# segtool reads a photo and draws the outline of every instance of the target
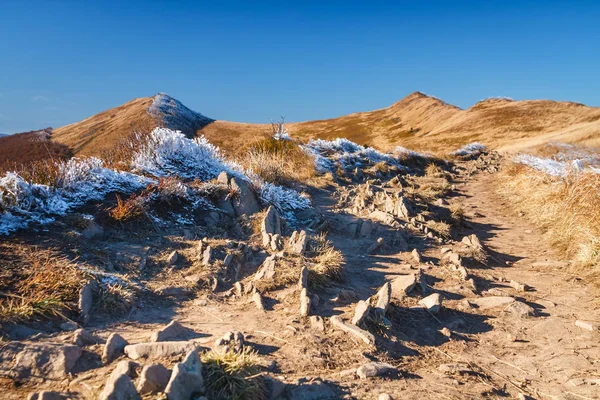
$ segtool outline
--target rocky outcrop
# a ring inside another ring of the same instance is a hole
[[[64,378],[71,371],[82,354],[82,350],[79,346],[71,345],[64,345],[55,343],[33,344],[24,344],[20,342],[11,342],[4,345],[0,353],[0,375],[7,376],[17,380],[27,379],[34,376],[41,377],[52,380]]]

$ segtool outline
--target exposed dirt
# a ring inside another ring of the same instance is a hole
[[[338,195],[329,189],[313,192],[313,200],[329,223],[328,239],[346,256],[345,280],[318,292],[319,303],[312,313],[326,319],[326,332],[315,330],[307,319],[299,316],[299,292],[295,285],[265,294],[266,312],[259,311],[248,296],[237,297],[206,292],[196,299],[183,298],[169,303],[139,303],[126,318],[118,321],[94,318],[86,328],[103,338],[116,331],[131,343],[148,342],[152,333],[173,319],[194,331],[193,338],[207,348],[227,331],[236,330],[245,333],[247,342],[259,352],[269,375],[293,386],[321,380],[334,390],[337,398],[375,399],[380,393],[388,393],[397,399],[441,399],[515,398],[520,394],[537,399],[596,399],[600,390],[600,352],[598,332],[592,333],[575,326],[576,319],[598,321],[598,289],[569,272],[569,261],[560,259],[544,241],[541,234],[510,209],[494,190],[495,175],[485,172],[469,174],[465,165],[459,164],[453,184],[457,186],[447,199],[450,204],[462,203],[466,220],[454,230],[456,241],[438,240],[417,229],[410,230],[407,249],[394,241],[396,229],[379,223],[370,235],[360,236],[352,232],[352,224],[368,218],[337,207]],[[420,271],[422,284],[401,300],[394,300],[386,315],[393,326],[376,337],[376,346],[369,346],[332,327],[327,318],[337,314],[351,320],[356,301],[372,297],[387,280]],[[104,366],[100,360],[101,345],[87,347],[72,376],[61,382],[32,380],[14,385],[7,380],[2,398],[23,398],[26,393],[43,388],[72,392],[81,398],[96,398],[115,363]],[[506,310],[506,306],[485,309],[475,307],[476,299],[493,297],[512,296],[517,301],[533,307],[536,316],[520,317]],[[400,373],[363,380],[355,375],[356,368],[369,361],[384,361],[397,367]],[[461,253],[475,287],[440,258],[442,246]],[[466,254],[460,238],[475,233],[486,248],[487,261],[479,262]],[[420,299],[434,292],[442,294],[444,307],[437,315],[415,307]],[[378,237],[383,237],[386,245],[372,256],[366,252]],[[346,302],[336,301],[342,289],[353,290],[357,297]],[[68,340],[68,334],[49,334],[34,339],[40,341]],[[524,292],[511,288],[510,281],[526,284],[531,288]],[[417,263],[410,251],[415,248],[422,253],[422,261]],[[441,205],[428,210],[434,214],[448,207]],[[164,279],[179,279],[176,270]],[[444,328],[451,330],[450,338],[440,332]],[[160,360],[169,367],[174,360]]]

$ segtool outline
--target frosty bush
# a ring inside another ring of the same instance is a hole
[[[459,156],[465,156],[476,155],[481,154],[481,153],[486,151],[487,149],[485,146],[479,143],[475,142],[468,144],[457,150],[451,153],[452,155]]]

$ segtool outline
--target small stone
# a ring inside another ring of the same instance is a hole
[[[216,340],[213,346],[214,351],[220,354],[224,354],[229,352],[240,353],[243,351],[244,343],[244,336],[241,332],[237,331],[229,331],[220,338]]]
[[[67,322],[60,324],[59,326],[61,330],[71,332],[76,330],[80,327],[77,324],[71,321],[67,321]]]
[[[458,375],[470,374],[474,372],[465,364],[459,363],[448,363],[446,364],[441,364],[438,369],[444,374],[453,375],[460,374]]]
[[[575,325],[580,328],[591,332],[598,330],[598,326],[592,322],[588,321],[578,320],[576,320]]]
[[[511,280],[509,284],[511,287],[518,291],[523,292],[527,291],[530,288],[526,285],[513,280]]]
[[[90,281],[81,288],[79,292],[78,305],[81,316],[85,324],[90,316],[91,311],[93,306],[94,294],[94,290],[97,284],[93,281]]]
[[[264,313],[265,309],[263,299],[261,295],[258,291],[255,291],[252,296],[252,299],[256,306],[258,310],[263,311]]]
[[[434,293],[424,298],[419,301],[419,305],[421,305],[430,312],[434,314],[438,313],[442,307],[442,299],[440,293]]]
[[[450,329],[446,327],[445,327],[440,330],[440,333],[448,338],[452,336],[452,333]]]
[[[335,301],[338,303],[347,303],[355,301],[357,297],[355,292],[351,290],[345,289],[341,289]]]
[[[380,362],[371,362],[366,364],[365,364],[358,368],[356,374],[362,379],[379,376],[394,372],[397,372],[397,368],[389,364]]]
[[[136,389],[131,378],[134,373],[137,364],[124,360],[119,362],[110,375],[102,392],[99,397],[100,400],[139,400],[141,398]]]
[[[357,304],[355,308],[354,315],[351,323],[357,326],[360,326],[364,320],[368,315],[370,311],[370,307],[369,302],[362,300],[357,303]]]
[[[27,400],[67,400],[67,397],[63,396],[61,393],[53,391],[42,391],[38,393],[31,393],[27,398]]]
[[[280,234],[273,234],[275,235],[271,235],[271,243],[270,243],[272,252],[273,251],[279,251],[283,249],[283,240]]]
[[[303,288],[301,291],[300,298],[300,315],[301,317],[305,317],[309,315],[311,307],[311,300],[308,294],[307,288]]]
[[[417,281],[417,276],[414,274],[408,274],[410,275],[405,275],[394,278],[390,283],[391,289],[391,297],[397,300],[400,300],[406,296],[410,292],[415,288]]]
[[[330,320],[333,326],[347,333],[349,333],[355,336],[361,340],[366,344],[371,345],[375,345],[375,339],[374,335],[369,332],[362,329],[353,324],[348,324],[342,321],[340,317],[336,315],[331,317]]]
[[[389,282],[385,282],[383,286],[380,289],[377,294],[378,299],[375,308],[375,312],[382,316],[384,316],[387,311],[391,298],[391,286]]]
[[[73,343],[78,346],[82,347],[86,345],[92,345],[96,344],[101,343],[101,339],[100,339],[93,335],[85,329],[79,329],[74,332],[73,339]]]
[[[302,290],[303,288],[307,288],[308,286],[308,281],[309,271],[307,267],[303,266],[300,273],[300,277],[298,283],[298,288]]]
[[[108,338],[103,350],[102,360],[106,363],[110,363],[115,359],[119,357],[124,353],[124,349],[129,343],[121,336],[119,334],[113,333]]]
[[[172,372],[158,362],[153,364],[144,366],[141,372],[139,381],[137,387],[138,392],[141,394],[145,394],[152,393],[152,394],[159,393],[164,391],[169,381]]]
[[[392,396],[386,393],[384,393],[379,395],[378,400],[393,400]]]
[[[167,400],[189,400],[194,393],[202,393],[204,390],[204,384],[202,372],[202,364],[197,352],[194,350],[187,353],[183,362],[175,365],[170,379],[164,392],[167,396]]]
[[[153,333],[151,337],[151,342],[162,342],[171,340],[183,336],[188,330],[178,322],[173,320],[167,325],[161,329]]]
[[[311,328],[316,331],[321,332],[325,332],[325,326],[323,318],[319,316],[313,315],[314,316],[310,316],[310,320]]]
[[[518,301],[514,301],[508,305],[505,309],[505,311],[511,314],[521,318],[530,317],[536,316],[536,312],[534,308],[522,302]]]
[[[87,239],[90,240],[99,238],[103,236],[104,234],[104,229],[94,221],[89,221],[86,228],[81,232],[82,236]]]
[[[470,299],[469,302],[475,305],[480,309],[484,310],[498,307],[505,306],[515,301],[515,299],[511,297],[503,296],[492,296],[488,297],[485,297],[473,299]]]
[[[299,232],[294,231],[289,241],[289,245],[291,252],[302,255],[304,255],[308,239],[307,232],[303,230]]]
[[[212,248],[209,246],[207,246],[203,253],[202,264],[202,265],[207,266],[211,265],[213,254]]]
[[[276,270],[275,272],[277,257],[276,253],[268,257],[267,257],[254,277],[254,282],[262,279],[273,279],[275,275]]]
[[[380,237],[381,238],[378,238],[376,242],[371,245],[367,250],[367,254],[372,254],[378,249],[384,245],[384,239]]]
[[[170,253],[166,260],[167,265],[171,265],[169,266],[175,265],[178,259],[178,252],[176,251],[174,251]]]
[[[226,267],[229,267],[233,261],[233,256],[231,254],[227,254],[224,259],[223,261],[223,265]]]
[[[321,381],[317,380],[309,383],[304,383],[297,386],[288,390],[288,400],[309,400],[334,399],[338,397],[331,387]]]
[[[198,346],[193,342],[182,342],[172,341],[170,342],[163,342],[141,343],[133,345],[127,345],[124,349],[124,353],[130,358],[136,360],[142,358],[146,358],[151,359],[169,357],[184,354],[190,351],[197,349]]]
[[[422,259],[420,254],[418,250],[417,249],[413,249],[413,252],[412,250],[411,254],[413,258],[417,263],[421,263]]]

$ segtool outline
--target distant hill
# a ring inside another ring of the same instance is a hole
[[[19,165],[37,161],[65,159],[71,157],[72,153],[70,148],[64,144],[58,143],[52,140],[52,128],[46,128],[41,130],[19,133],[0,137],[0,171],[15,169]]]
[[[478,141],[492,148],[514,150],[551,141],[558,141],[595,146],[600,146],[600,109],[576,103],[545,100],[515,101],[503,98],[492,98],[481,101],[467,109],[462,109],[420,92],[415,92],[388,107],[373,111],[355,113],[330,119],[291,123],[286,124],[291,136],[301,139],[345,137],[358,143],[371,145],[386,150],[398,145],[417,149],[435,151],[448,151],[470,142]],[[235,151],[271,132],[270,124],[254,124],[215,120],[191,110],[175,99],[162,92],[153,97],[136,99],[76,123],[55,129],[52,139],[67,146],[76,154],[91,155],[110,148],[120,139],[126,137],[133,131],[147,131],[158,125],[181,130],[189,136],[203,135],[227,151]]]

